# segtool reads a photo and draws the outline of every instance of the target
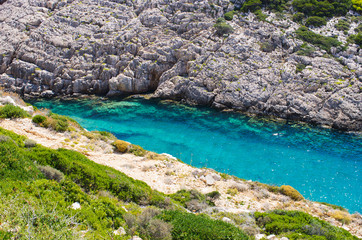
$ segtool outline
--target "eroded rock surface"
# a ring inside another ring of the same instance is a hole
[[[96,94],[111,96],[138,93],[153,92],[155,97],[185,101],[190,104],[207,105],[222,109],[227,108],[263,115],[269,115],[327,125],[341,129],[362,130],[362,51],[354,44],[346,50],[332,49],[333,57],[318,49],[310,57],[296,54],[303,42],[295,38],[294,30],[300,26],[290,21],[275,20],[271,23],[257,21],[253,14],[235,16],[230,25],[235,29],[231,35],[217,36],[213,26],[218,18],[235,7],[229,0],[133,0],[114,0],[110,1],[96,0],[44,0],[36,1],[6,0],[0,6],[0,82],[3,87],[19,93],[42,97],[61,95]],[[296,72],[298,64],[304,64],[306,68]]]

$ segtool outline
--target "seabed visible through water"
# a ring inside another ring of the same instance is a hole
[[[352,213],[356,211],[362,213],[362,178],[361,174],[362,164],[362,135],[342,132],[303,124],[289,123],[253,118],[235,113],[227,113],[204,108],[198,108],[161,101],[136,99],[122,100],[106,100],[100,99],[92,99],[71,101],[53,100],[39,100],[31,103],[40,108],[48,108],[56,113],[70,116],[79,122],[85,129],[92,130],[109,131],[121,139],[139,145],[148,150],[160,153],[169,153],[187,163],[197,167],[207,167],[246,179],[269,184],[282,185],[291,185],[299,191],[308,199],[315,201],[327,202],[345,207]]]

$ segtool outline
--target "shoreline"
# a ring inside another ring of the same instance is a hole
[[[30,139],[35,140],[38,144],[55,149],[60,148],[65,148],[81,152],[94,162],[111,167],[124,173],[130,177],[146,182],[151,188],[167,194],[171,194],[183,189],[194,189],[203,193],[207,193],[213,191],[218,191],[221,195],[219,199],[215,201],[215,208],[220,209],[226,212],[237,213],[246,213],[258,211],[267,211],[276,209],[293,210],[299,210],[320,218],[327,221],[335,226],[341,227],[358,237],[362,237],[362,229],[358,226],[362,220],[360,213],[351,214],[347,213],[352,219],[351,224],[345,225],[333,218],[334,214],[342,212],[324,204],[307,200],[295,201],[284,195],[267,191],[266,184],[250,181],[242,180],[226,174],[223,174],[211,169],[202,169],[191,166],[169,155],[149,152],[143,157],[139,157],[128,153],[122,154],[113,152],[111,143],[87,138],[80,132],[67,132],[61,133],[48,129],[37,126],[27,118],[24,119],[13,120],[5,119],[0,121],[0,126],[21,135],[25,135]]]
[[[360,131],[344,129],[336,128],[332,126],[314,122],[310,122],[296,119],[289,119],[267,114],[265,115],[256,113],[252,113],[232,108],[222,109],[216,108],[212,106],[200,105],[194,104],[190,104],[186,102],[170,99],[157,98],[152,96],[153,93],[147,93],[143,94],[130,94],[123,97],[109,97],[101,95],[86,94],[82,94],[71,96],[66,95],[62,96],[60,95],[48,98],[40,98],[37,96],[26,95],[22,98],[26,101],[41,100],[54,100],[67,101],[88,100],[99,99],[113,101],[120,101],[132,99],[139,99],[147,101],[164,102],[171,104],[178,105],[182,105],[186,107],[201,108],[206,108],[215,111],[228,114],[229,113],[236,114],[254,119],[261,121],[269,121],[277,123],[288,124],[293,124],[304,125],[310,127],[325,129],[329,129],[335,131],[346,134],[362,135],[362,128]]]

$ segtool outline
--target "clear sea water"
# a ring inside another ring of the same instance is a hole
[[[252,118],[240,114],[220,112],[210,109],[192,107],[160,101],[151,101],[137,99],[121,100],[90,99],[73,101],[49,100],[40,100],[32,103],[39,108],[48,108],[56,113],[70,116],[75,119],[85,128],[89,130],[102,130],[111,132],[119,138],[142,146],[146,149],[160,153],[169,153],[187,163],[197,167],[206,167],[237,176],[244,179],[258,181],[263,183],[279,185],[287,184],[292,186],[302,193],[305,197],[311,200],[331,203],[345,207],[351,212],[357,211],[362,213],[362,135],[341,132],[310,126],[305,124],[287,123],[279,123],[275,121]]]

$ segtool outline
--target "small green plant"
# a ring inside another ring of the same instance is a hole
[[[304,13],[298,12],[294,14],[292,18],[293,21],[298,23],[302,23],[303,20],[305,16]]]
[[[147,151],[140,146],[138,145],[131,144],[129,149],[128,151],[133,154],[137,156],[140,156],[141,157],[146,155]]]
[[[0,118],[23,118],[30,117],[30,116],[26,111],[21,108],[20,107],[8,104],[4,105],[6,106],[0,107]]]
[[[229,21],[233,20],[233,17],[235,13],[235,11],[230,11],[224,14],[224,16],[225,20]]]
[[[218,18],[214,27],[216,30],[216,34],[219,36],[221,36],[229,34],[233,32],[234,31],[232,27],[227,23],[226,23],[224,18]]]
[[[313,47],[308,45],[309,44],[303,43],[301,46],[300,50],[297,53],[297,55],[310,56],[314,55],[312,54],[317,50]]]
[[[306,67],[307,66],[301,63],[298,63],[296,67],[296,73],[302,72]]]
[[[45,116],[41,115],[36,115],[32,118],[32,122],[37,123],[35,124],[40,124],[44,123],[47,119]]]

